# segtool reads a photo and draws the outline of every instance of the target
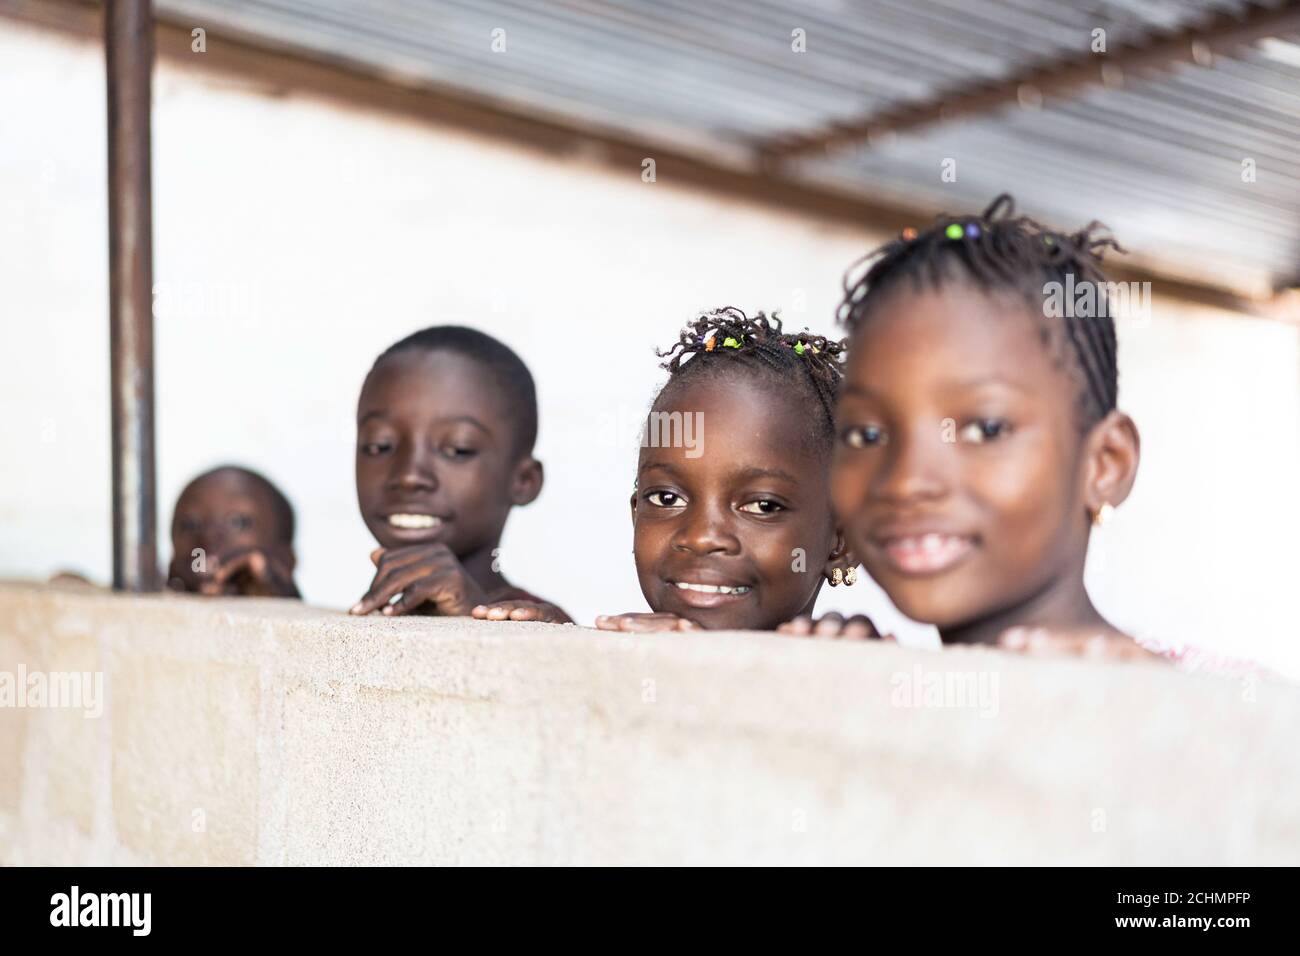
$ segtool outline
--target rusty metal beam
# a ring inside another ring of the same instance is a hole
[[[152,0],[106,0],[104,27],[107,72],[108,186],[110,280],[110,330],[113,532],[113,585],[115,589],[138,592],[158,589],[156,538],[152,292],[151,85],[154,50]]]
[[[841,123],[810,133],[795,133],[773,137],[758,146],[767,161],[774,164],[797,156],[874,142],[901,132],[914,132],[932,125],[985,115],[1010,105],[1037,107],[1050,98],[1067,98],[1091,86],[1120,86],[1126,78],[1160,71],[1180,62],[1209,66],[1216,54],[1225,54],[1260,39],[1300,30],[1300,0],[1287,0],[1277,7],[1252,4],[1242,16],[1221,13],[1200,24],[1168,34],[1149,37],[1140,42],[1116,46],[1103,53],[1088,53],[1053,61],[997,82],[967,85],[922,101],[899,106],[856,121]],[[1091,39],[1087,34],[1081,34],[1081,44]]]

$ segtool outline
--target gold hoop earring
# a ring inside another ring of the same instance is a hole
[[[1110,519],[1114,511],[1114,506],[1109,503],[1105,503],[1093,514],[1092,521],[1093,526],[1100,527],[1107,523]]]
[[[849,567],[845,573],[845,577],[844,582],[847,586],[851,586],[855,584],[857,580],[857,571],[856,567]]]

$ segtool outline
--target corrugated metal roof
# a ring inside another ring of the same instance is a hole
[[[1110,48],[1253,6],[1237,0],[715,0],[156,0],[159,17],[221,29],[412,83],[489,98],[513,109],[609,128],[688,152],[744,158],[771,136],[809,132],[985,81],[1003,79],[1045,62],[1088,52],[1094,28],[1103,28]],[[1179,66],[1148,79],[1128,78],[1121,89],[1095,87],[1033,109],[1013,108],[892,137],[884,144],[796,161],[791,174],[934,211],[979,208],[999,191],[1012,190],[1023,209],[1062,227],[1101,218],[1127,246],[1160,267],[1233,286],[1255,288],[1300,274],[1300,32],[1217,58],[1212,67]],[[957,160],[957,182],[941,182],[940,162]],[[806,53],[792,51],[792,30],[806,31]],[[1256,182],[1242,182],[1244,159],[1255,160]],[[504,30],[504,52],[492,49],[496,30]]]

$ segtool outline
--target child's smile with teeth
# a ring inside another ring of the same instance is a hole
[[[938,573],[956,565],[971,552],[975,543],[973,537],[935,532],[885,537],[879,543],[890,562],[902,573],[919,574]]]
[[[675,585],[678,589],[710,594],[739,595],[752,591],[752,587],[746,586],[711,585],[680,581],[675,581]]]
[[[410,530],[422,530],[436,528],[442,524],[443,519],[434,515],[414,513],[396,513],[388,516],[387,520],[390,525],[396,528]]]

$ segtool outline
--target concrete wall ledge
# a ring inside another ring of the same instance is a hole
[[[102,674],[103,699],[98,717],[73,708],[0,706],[0,864],[485,864],[656,863],[1300,864],[1300,691],[1288,685],[1187,675],[1163,666],[1028,660],[984,650],[913,651],[890,645],[813,641],[758,634],[620,636],[569,626],[495,624],[457,619],[357,619],[287,601],[128,596],[0,583],[0,675]]]

